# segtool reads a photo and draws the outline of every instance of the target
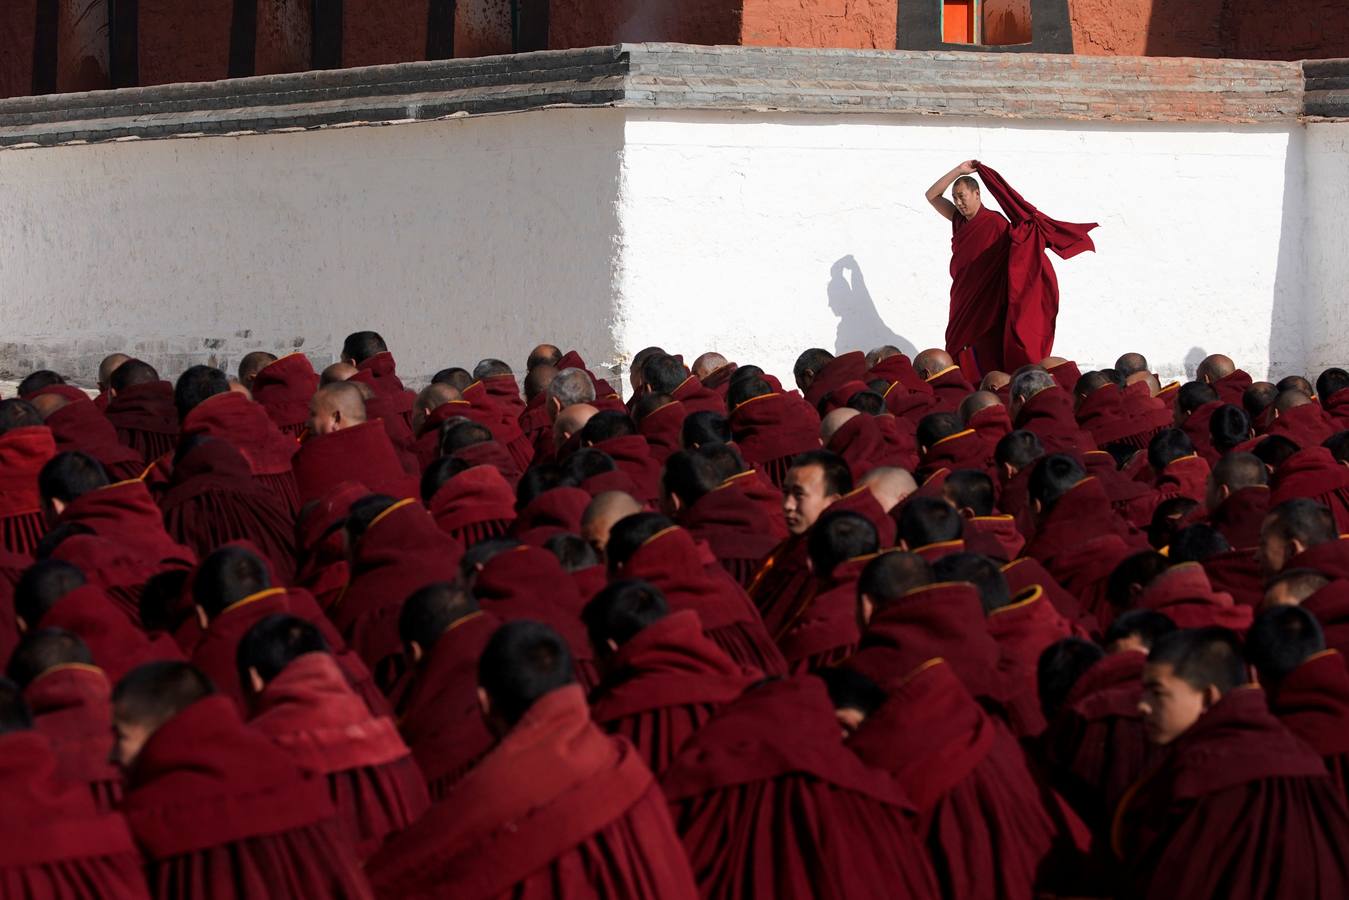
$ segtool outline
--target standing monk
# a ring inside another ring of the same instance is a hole
[[[927,199],[953,226],[951,273],[953,280],[946,346],[972,381],[988,370],[1010,371],[1045,358],[1051,354],[1059,299],[1056,275],[1043,250],[1049,247],[1065,260],[1095,247],[1087,233],[1097,225],[1058,222],[1045,216],[1020,197],[994,170],[974,160],[967,160],[941,177],[927,190]],[[971,176],[978,172],[1007,217],[983,206],[979,182]],[[951,201],[942,195],[954,184]]]

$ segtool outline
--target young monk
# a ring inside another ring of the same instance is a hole
[[[1137,782],[1116,813],[1112,839],[1128,879],[1124,896],[1158,898],[1344,897],[1349,890],[1349,863],[1340,850],[1349,839],[1349,815],[1319,756],[1296,738],[1271,714],[1261,691],[1249,684],[1237,637],[1227,629],[1212,627],[1172,633],[1156,640],[1143,674],[1144,695],[1139,704],[1150,740],[1170,749],[1159,765]],[[1271,835],[1278,835],[1279,853],[1269,853]]]

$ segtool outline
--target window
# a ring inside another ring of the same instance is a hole
[[[1072,34],[1069,13],[1069,0],[902,0],[898,5],[897,48],[1019,52],[1073,53]]]

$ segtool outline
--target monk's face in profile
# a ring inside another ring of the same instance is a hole
[[[1257,559],[1263,572],[1267,575],[1276,574],[1286,568],[1290,560],[1304,549],[1300,542],[1287,540],[1279,535],[1273,525],[1275,521],[1273,517],[1268,517],[1261,530],[1260,544],[1257,550]]]
[[[1171,743],[1197,722],[1201,715],[1219,698],[1216,686],[1201,691],[1183,679],[1176,676],[1171,663],[1147,663],[1143,673],[1143,692],[1138,707],[1143,716],[1146,734],[1153,743],[1163,745]]]
[[[967,220],[973,218],[978,212],[981,207],[981,195],[979,190],[963,183],[956,186],[952,195],[953,202],[958,212]]]
[[[113,723],[114,743],[109,759],[124,770],[129,770],[145,744],[153,733],[154,729],[145,724],[129,721],[115,711]]]
[[[837,496],[827,493],[824,469],[818,465],[806,465],[789,470],[782,487],[784,516],[789,532],[794,535],[803,534],[812,526],[819,516]]]
[[[336,431],[340,428],[333,404],[329,403],[322,394],[315,394],[310,403],[310,416],[308,424],[310,433],[314,435],[325,435]]]

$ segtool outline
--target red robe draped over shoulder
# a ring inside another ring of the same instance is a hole
[[[408,476],[382,424],[377,419],[327,434],[309,437],[293,458],[294,475],[301,504],[317,499],[343,482],[357,482],[369,488],[372,493],[382,493],[399,499],[418,496],[416,480]]]
[[[252,386],[253,399],[263,408],[282,433],[298,437],[307,429],[309,414],[309,403],[319,386],[319,377],[308,358],[298,351],[276,359],[257,373]]]
[[[24,697],[34,715],[34,727],[50,739],[60,775],[70,782],[86,785],[100,811],[112,811],[121,799],[123,778],[121,770],[108,759],[113,746],[111,688],[107,675],[99,667],[78,663],[68,663],[52,667],[33,680],[24,690]]]
[[[710,900],[777,900],[781,898],[923,898],[939,896],[936,881],[916,831],[915,809],[903,790],[886,772],[869,767],[845,748],[824,683],[807,675],[756,686],[716,713],[684,747],[662,780],[703,898]]]
[[[790,671],[794,673],[814,671],[840,663],[851,655],[857,648],[860,637],[857,619],[857,584],[865,567],[875,558],[876,553],[840,562],[827,579],[822,579],[819,588],[808,604],[784,625],[777,641]]]
[[[787,533],[780,511],[781,495],[764,481],[758,473],[752,470],[735,475],[678,513],[678,521],[696,540],[705,542],[721,564],[742,586],[748,587],[762,563]]]
[[[704,635],[696,612],[678,611],[650,625],[620,647],[615,655],[604,664],[605,676],[590,698],[592,717],[608,732],[629,738],[654,774],[662,774],[686,741],[722,706],[740,695],[746,687],[764,677],[759,670],[738,665]]]
[[[386,350],[372,356],[361,362],[356,364],[357,372],[351,379],[369,385],[378,397],[382,398],[388,402],[390,410],[401,417],[405,426],[410,427],[412,407],[415,401],[415,393],[405,388],[396,371],[396,363],[392,354]]]
[[[1191,728],[1174,741],[1159,764],[1139,781],[1120,805],[1113,827],[1113,842],[1128,878],[1122,895],[1157,900],[1221,897],[1236,900],[1271,897],[1308,899],[1349,897],[1349,861],[1342,852],[1349,840],[1349,815],[1319,756],[1289,732],[1268,710],[1263,692],[1250,686],[1232,691],[1207,710]],[[1270,841],[1277,834],[1278,852],[1271,852]]]
[[[291,466],[299,446],[293,438],[283,435],[272,421],[264,408],[238,392],[230,391],[209,398],[190,411],[183,420],[181,433],[185,437],[197,434],[206,434],[234,444],[245,456],[255,477],[282,497],[291,509],[297,509],[300,504],[295,479]]]
[[[144,465],[148,465],[160,457],[173,451],[177,444],[180,431],[179,417],[175,406],[173,385],[165,380],[128,386],[111,399],[105,411],[106,418],[114,427],[120,442],[140,453]]]
[[[1337,530],[1341,533],[1349,532],[1349,468],[1338,462],[1327,448],[1312,445],[1289,456],[1275,471],[1270,481],[1270,508],[1276,506],[1290,499],[1303,498],[1314,500],[1327,506],[1335,516]]]
[[[37,480],[42,467],[56,455],[55,437],[46,425],[15,428],[0,435],[0,545],[16,554],[30,555],[47,530]]]
[[[155,897],[195,900],[246,897],[282,897],[318,900],[371,897],[369,885],[338,822],[323,779],[306,773],[264,735],[245,726],[229,698],[210,695],[185,708],[151,734],[131,768],[123,810],[146,859],[148,881]]]
[[[361,859],[372,855],[387,837],[406,828],[429,808],[430,802],[423,776],[391,717],[373,715],[365,702],[353,692],[336,660],[328,653],[307,653],[295,659],[271,681],[253,703],[250,726],[264,734],[289,753],[302,768],[323,775],[349,839]]]
[[[1343,794],[1349,794],[1349,673],[1346,669],[1345,659],[1337,650],[1327,650],[1309,658],[1267,692],[1271,710],[1288,729],[1320,755],[1330,775]]]
[[[146,900],[150,897],[142,871],[141,860],[123,816],[99,812],[85,786],[63,779],[47,738],[37,731],[27,730],[0,735],[0,790],[5,800],[0,821],[0,896],[25,900]]]
[[[87,397],[71,402],[47,416],[45,422],[55,438],[57,452],[78,451],[91,456],[100,463],[113,481],[138,478],[146,465],[141,453],[120,441],[116,430],[103,413]]]
[[[465,547],[470,547],[484,540],[501,537],[508,533],[516,518],[514,506],[515,493],[503,475],[494,466],[484,465],[470,468],[450,478],[430,499],[428,508],[440,529],[457,540]]]
[[[774,393],[752,398],[742,403],[731,412],[729,419],[733,435],[747,464],[762,465],[775,486],[781,486],[790,458],[805,451],[820,449],[820,418],[815,409],[807,402],[793,394]]]
[[[1214,590],[1202,565],[1197,562],[1188,562],[1173,566],[1154,579],[1143,592],[1139,602],[1139,607],[1165,613],[1179,628],[1194,628],[1221,626],[1243,634],[1250,626],[1254,612],[1250,606],[1236,604],[1230,594]]]
[[[538,495],[520,511],[512,529],[515,536],[524,543],[541,548],[548,539],[560,533],[580,534],[583,514],[593,498],[583,489],[572,487],[558,487],[547,490]]]
[[[98,536],[117,543],[147,563],[171,562],[182,565],[194,565],[196,557],[192,550],[174,540],[164,528],[162,513],[143,482],[133,480],[116,483],[90,491],[74,499],[65,507],[58,520],[58,524],[75,523],[88,527]]]
[[[850,351],[834,358],[824,365],[804,393],[804,400],[818,411],[822,402],[833,391],[848,382],[860,382],[865,376],[867,369],[864,352],[859,351]]]
[[[44,614],[38,626],[45,628],[59,628],[72,632],[84,641],[96,663],[113,683],[140,664],[159,660],[181,660],[183,656],[174,641],[167,635],[148,636],[128,618],[126,611],[101,588],[92,584],[87,584],[64,595]]]
[[[581,688],[572,684],[540,697],[493,750],[459,782],[447,798],[385,847],[367,865],[378,896],[393,898],[453,896],[462,900],[502,897],[526,900],[593,898],[604,900],[693,900],[698,893],[653,776],[627,740],[605,735],[590,719]]]

